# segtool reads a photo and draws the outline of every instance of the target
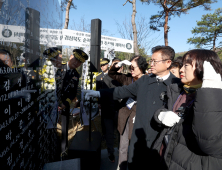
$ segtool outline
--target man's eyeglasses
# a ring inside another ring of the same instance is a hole
[[[129,67],[129,70],[133,70],[139,66],[133,67],[131,64]]]
[[[168,60],[170,59],[164,59],[166,60],[161,60],[157,61],[153,60],[149,60],[149,64],[150,66],[153,62],[153,65],[155,65],[159,62]]]

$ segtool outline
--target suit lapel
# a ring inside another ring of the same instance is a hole
[[[149,77],[149,84],[156,83],[157,82],[156,77],[156,75],[152,75],[150,76]]]
[[[180,79],[176,77],[170,72],[170,77],[169,75],[168,79],[166,79],[163,83],[168,86],[168,85],[180,82]]]

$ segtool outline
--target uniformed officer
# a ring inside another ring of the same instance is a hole
[[[73,55],[70,56],[69,60],[65,66],[62,79],[63,79],[61,94],[62,94],[61,98],[62,104],[60,108],[58,108],[62,110],[62,136],[61,151],[64,152],[68,146],[68,126],[69,122],[70,106],[71,103],[74,99],[76,97],[79,79],[80,76],[76,69],[83,63],[88,59],[88,55],[83,51],[79,49],[74,49],[73,51]]]
[[[102,72],[99,74],[98,75],[96,78],[96,90],[107,88],[109,87],[104,83],[104,78],[108,73],[109,68],[108,70],[108,64],[110,61],[109,59],[105,58],[102,59],[100,59],[100,64]]]
[[[57,127],[58,113],[58,96],[57,92],[56,92],[58,88],[56,84],[56,74],[58,69],[61,68],[62,64],[62,50],[56,47],[52,47],[50,48],[45,50],[43,53],[45,60],[43,60],[43,66],[45,69],[46,70],[42,72],[44,79],[43,89],[47,90],[47,96],[49,100],[49,103],[54,103],[50,106],[48,105],[50,108],[50,115],[48,112],[47,115],[47,129],[55,128]],[[43,106],[45,105],[43,102]]]
[[[101,120],[102,132],[106,140],[107,149],[109,154],[108,159],[112,162],[116,161],[115,160],[114,153],[114,147],[113,149],[114,141],[114,130],[116,129],[117,123],[117,116],[118,112],[117,111],[118,101],[110,100],[109,102],[105,102],[101,101]],[[110,60],[106,58],[104,58],[100,60],[101,69],[102,71],[96,78],[96,90],[106,89],[109,88],[113,88],[121,85],[120,83],[108,76],[108,64]]]
[[[48,49],[43,52],[43,56],[44,54],[47,58],[47,59],[51,61],[54,66],[54,67],[59,68],[61,68],[62,64],[62,50],[56,47],[52,47]]]

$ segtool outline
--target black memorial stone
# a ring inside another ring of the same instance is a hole
[[[42,54],[44,50],[49,45],[45,44],[40,44],[40,29],[44,28],[59,29],[61,26],[54,24],[50,26],[50,22],[59,24],[60,16],[59,18],[60,11],[55,10],[59,8],[59,2],[39,0],[5,0],[0,3],[0,59],[0,113],[1,117],[0,124],[0,135],[2,136],[0,148],[0,170],[17,170],[21,169],[28,170],[40,170],[47,163],[59,160],[59,140],[55,128],[47,128],[54,104],[52,100],[49,100],[48,94],[56,91],[54,89],[50,90],[43,88],[43,75],[41,74],[44,69],[44,64],[45,60]]]
[[[91,142],[89,142],[89,136],[88,131],[79,131],[81,132],[77,132],[69,148],[68,149],[68,155],[69,159],[80,158],[81,170],[85,170],[90,169],[98,170],[100,169],[101,157],[101,136],[100,132],[92,132],[91,135]]]

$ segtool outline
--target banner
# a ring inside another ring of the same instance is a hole
[[[61,46],[63,45],[68,46],[85,47],[90,46],[90,42],[91,34],[89,33],[71,30],[65,29],[59,30],[61,29],[54,29],[40,28],[40,44],[46,44],[50,46]],[[21,26],[5,25],[0,24],[0,41],[7,41],[20,43],[24,43],[25,39],[25,27]],[[115,51],[131,53],[133,53],[133,41],[131,40],[122,39],[113,37],[105,36],[101,35],[101,50],[106,50],[108,46],[113,46]],[[26,30],[32,34],[33,34],[30,30]]]

